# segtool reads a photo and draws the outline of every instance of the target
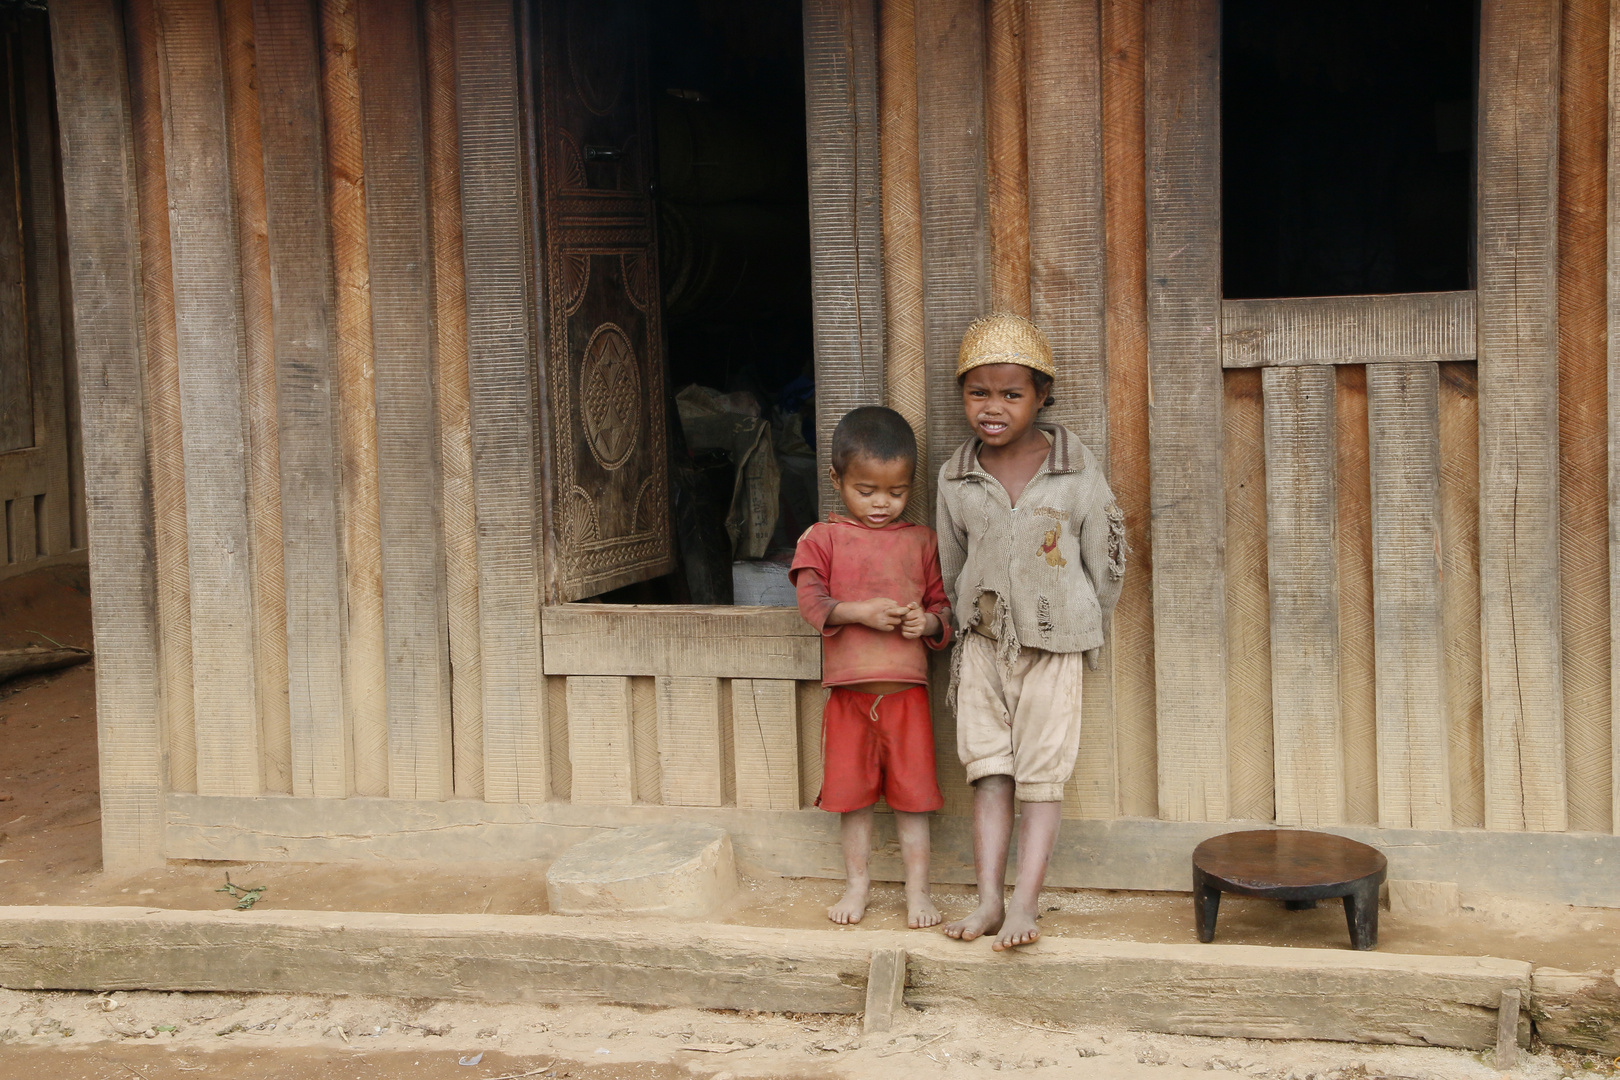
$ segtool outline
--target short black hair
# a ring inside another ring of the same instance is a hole
[[[831,440],[831,462],[833,470],[842,475],[852,460],[861,456],[878,461],[907,460],[914,467],[917,459],[916,438],[912,428],[902,415],[890,408],[878,406],[865,406],[850,411],[837,424]]]

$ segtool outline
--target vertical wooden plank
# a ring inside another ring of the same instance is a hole
[[[432,220],[435,302],[437,389],[442,513],[455,791],[459,797],[482,798],[483,787],[482,689],[479,638],[475,504],[469,397],[454,34],[451,0],[427,0],[423,9],[427,59],[427,151]]]
[[[1222,397],[1218,334],[1219,276],[1219,180],[1218,7],[1214,0],[1148,0],[1146,19],[1147,304],[1149,327],[1151,482],[1153,505],[1153,592],[1160,817],[1172,820],[1220,820],[1228,817],[1228,787],[1223,497],[1221,455]]]
[[[1367,369],[1373,559],[1379,826],[1389,828],[1450,829],[1452,824],[1441,577],[1440,465],[1437,364],[1376,364]]]
[[[1482,692],[1479,604],[1478,535],[1479,513],[1477,398],[1476,364],[1472,363],[1439,364],[1439,441],[1441,466],[1440,493],[1442,548],[1442,638],[1445,660],[1453,827],[1482,827],[1484,819]]]
[[[662,803],[673,806],[721,806],[723,797],[720,716],[721,680],[707,677],[661,676],[656,679],[657,747]]]
[[[1051,340],[1058,369],[1057,403],[1045,411],[1048,418],[1069,427],[1109,469],[1108,377],[1105,336],[1105,229],[1103,196],[1100,31],[1097,4],[1034,0],[1028,6],[1023,38],[1028,73],[1027,235],[1020,231],[1027,251],[1026,283],[1031,315]],[[1084,680],[1081,746],[1072,784],[1075,799],[1065,801],[1069,811],[1086,818],[1109,818],[1119,814],[1111,662]],[[998,170],[1013,175],[1024,154],[1009,155],[992,141],[992,193],[996,192]],[[995,245],[998,198],[991,199],[993,269],[1004,262]],[[995,88],[997,9],[992,3],[992,92]],[[1002,200],[1024,209],[1023,184]],[[988,111],[994,119],[1002,109],[993,105]],[[1025,97],[1021,79],[1013,88]]]
[[[1478,168],[1479,184],[1478,298],[1480,405],[1480,548],[1487,828],[1557,831],[1567,828],[1559,579],[1556,227],[1558,143],[1559,4],[1551,0],[1482,0]]]
[[[509,0],[455,0],[457,102],[460,142],[469,383],[477,526],[478,590],[481,651],[485,800],[499,802],[546,800],[550,768],[540,713],[542,688],[538,599],[540,547],[535,439],[536,394],[533,383],[523,195],[519,73],[513,6]]]
[[[1608,488],[1610,611],[1611,702],[1620,700],[1620,76],[1620,5],[1611,4],[1609,23],[1609,80],[1606,196],[1605,205],[1607,225],[1607,260],[1605,289],[1607,326]],[[1612,830],[1620,834],[1620,737],[1614,737],[1611,720],[1611,784],[1613,813]]]
[[[1276,772],[1273,735],[1272,664],[1268,544],[1266,433],[1261,371],[1257,370],[1230,370],[1224,373],[1223,454],[1227,540],[1225,591],[1227,640],[1231,656],[1227,671],[1230,813],[1233,818],[1270,821],[1276,817],[1275,788]]]
[[[385,662],[378,494],[378,465],[359,78],[356,57],[356,14],[353,0],[320,0],[324,129],[335,296],[336,380],[338,402],[345,582],[344,705],[351,737],[352,787],[355,794],[376,796],[388,794]]]
[[[389,794],[396,798],[443,799],[453,790],[443,553],[440,544],[435,402],[432,258],[424,136],[423,59],[417,6],[381,0],[359,0],[357,23],[376,405],[379,514],[382,560],[387,701]]]
[[[1096,20],[1092,5],[1082,4],[1069,14],[1041,10],[1042,3],[1026,4],[1025,0],[986,0],[985,140],[986,144],[990,301],[993,309],[1030,317],[1032,236],[1030,160],[1043,142],[1050,154],[1058,132],[1040,130],[1067,90],[1095,109],[1095,97],[1087,95],[1087,82],[1071,88],[1058,81],[1062,64],[1084,67],[1089,61],[1086,50],[1076,57],[1052,56],[1054,42],[1042,30],[1065,36],[1070,48],[1084,44],[1063,33],[1074,23]],[[1084,149],[1086,118],[1083,112],[1072,118]],[[1038,88],[1031,84],[1026,95],[1026,78],[1043,80],[1044,101],[1033,100]],[[1048,172],[1056,172],[1065,162],[1047,163]],[[1030,33],[1026,39],[1026,6],[1029,10]],[[1088,56],[1095,67],[1095,42]],[[1026,142],[1026,96],[1028,101],[1028,137]],[[1045,64],[1046,71],[1035,71],[1036,64]],[[1044,19],[1051,26],[1035,26]]]
[[[617,676],[567,676],[567,715],[571,781],[571,801],[577,804],[630,805],[634,799],[633,727],[630,678]]]
[[[800,808],[798,731],[795,683],[791,680],[736,679],[731,684],[737,807],[745,809],[794,810]]]
[[[823,721],[827,691],[819,682],[806,680],[797,683],[797,707],[799,730],[800,780],[801,806],[809,809],[819,797],[823,779]]]
[[[1559,577],[1569,826],[1570,830],[1613,832],[1616,813],[1612,794],[1611,683],[1608,535],[1605,264],[1606,256],[1605,206],[1609,29],[1609,0],[1567,0],[1562,6],[1559,91],[1558,260]]]
[[[304,797],[342,798],[350,794],[350,733],[343,701],[343,561],[340,501],[338,422],[334,395],[336,302],[321,103],[320,59],[314,8],[306,1],[256,0],[254,14],[264,184],[280,439],[280,477],[292,793]]]
[[[198,791],[206,795],[257,795],[261,789],[252,584],[252,531],[247,504],[245,349],[240,274],[229,159],[228,118],[219,15],[213,0],[159,0],[157,5],[162,77],[186,489]]]
[[[1336,368],[1336,460],[1338,509],[1337,528],[1339,642],[1339,695],[1343,736],[1346,824],[1373,824],[1378,820],[1377,785],[1376,678],[1374,669],[1373,554],[1367,408],[1367,366],[1341,365]]]
[[[810,201],[811,253],[819,474],[825,477],[833,427],[849,409],[884,401],[883,334],[882,219],[876,37],[873,0],[806,0],[803,7]],[[838,506],[829,481],[822,479],[821,503],[824,510]]]
[[[660,739],[660,727],[656,685],[654,677],[636,677],[631,680],[631,695],[633,743],[634,802],[660,805],[664,801],[661,782]]]
[[[569,759],[568,720],[566,688],[567,678],[560,676],[542,676],[542,699],[545,714],[544,733],[547,740],[549,764],[549,798],[561,801],[569,801],[571,797],[571,771]]]
[[[1151,580],[1152,576],[1145,244],[1144,43],[1143,0],[1102,0],[1100,17],[1104,203],[1106,219],[1106,270],[1105,337],[1107,344],[1110,483],[1125,515],[1130,562],[1121,596],[1114,613],[1110,652],[1119,809],[1126,816],[1157,817],[1157,761]]]
[[[252,0],[223,0],[220,5],[229,109],[228,115],[231,174],[241,266],[246,375],[244,402],[248,430],[247,463],[247,510],[253,548],[252,575],[254,665],[260,729],[262,783],[265,791],[291,793],[291,753],[277,397],[270,270]]]
[[[1273,718],[1274,722],[1276,819],[1281,825],[1333,825],[1343,821],[1345,789],[1339,690],[1339,632],[1335,524],[1337,505],[1335,477],[1334,371],[1331,367],[1273,367],[1263,370]]]
[[[914,483],[916,493],[906,509],[905,520],[931,524],[934,476],[927,439],[927,385],[925,366],[918,138],[915,17],[914,0],[884,0],[878,9],[879,96],[881,129],[883,278],[886,339],[884,374],[886,403],[907,419],[917,438],[918,468]]]
[[[156,20],[153,0],[132,0],[127,9],[127,65],[132,111],[140,238],[144,402],[147,414],[156,572],[157,625],[160,640],[159,661],[168,750],[169,783],[175,791],[196,791],[196,760],[192,674],[189,579],[178,364],[176,355],[173,286]]]
[[[50,10],[59,121],[61,125],[68,262],[74,294],[81,302],[73,306],[75,346],[83,377],[82,415],[86,433],[86,494],[93,547],[90,562],[96,647],[97,720],[103,866],[121,870],[161,865],[164,821],[164,728],[160,702],[152,507],[149,497],[141,367],[142,326],[140,224],[131,115],[119,5],[109,0],[60,0]]]

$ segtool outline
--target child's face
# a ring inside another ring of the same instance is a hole
[[[962,378],[962,393],[966,417],[975,434],[988,446],[1001,447],[1016,443],[1029,433],[1041,407],[1030,368],[1015,363],[986,364],[971,370]]]
[[[915,463],[904,458],[877,460],[867,456],[857,456],[847,463],[844,474],[830,469],[832,481],[839,491],[849,516],[870,528],[879,529],[899,520],[909,499]]]

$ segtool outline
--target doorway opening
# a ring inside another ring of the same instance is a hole
[[[1223,295],[1228,298],[1319,296],[1459,290],[1472,288],[1477,0],[1345,0],[1332,4],[1301,4],[1293,0],[1225,0],[1222,6],[1221,106]]]

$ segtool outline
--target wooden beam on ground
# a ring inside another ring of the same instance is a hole
[[[839,505],[826,476],[833,428],[844,414],[857,406],[881,404],[885,397],[883,339],[884,323],[880,141],[874,0],[808,0],[803,6],[807,136],[809,161],[811,265],[816,387],[816,441],[823,511]]]
[[[1578,972],[1538,965],[1532,973],[1532,990],[1526,1003],[1539,1037],[1547,1043],[1593,1051],[1608,1057],[1620,1055],[1620,983],[1616,982],[1615,972],[1598,970]]]
[[[1344,820],[1343,740],[1339,696],[1339,649],[1334,418],[1335,387],[1331,368],[1277,368],[1264,371],[1268,567],[1270,587],[1270,634],[1276,782],[1276,818],[1279,824],[1314,826],[1337,824]]]
[[[1400,828],[1448,828],[1452,826],[1442,591],[1438,370],[1435,364],[1388,364],[1367,369],[1374,573],[1374,609],[1379,825]]]
[[[539,801],[548,798],[550,770],[545,730],[539,606],[541,551],[536,451],[538,404],[532,369],[531,302],[526,284],[529,235],[524,198],[524,160],[516,18],[512,0],[455,0],[456,66],[466,284],[467,347],[476,510],[485,798],[494,801]]]
[[[159,0],[157,7],[163,63],[165,129],[186,490],[198,791],[207,794],[256,794],[261,788],[252,580],[253,543],[247,504],[247,427],[242,297],[230,162],[226,89],[219,12],[214,0]]]
[[[1478,297],[1480,404],[1480,552],[1485,744],[1486,828],[1562,831],[1567,823],[1559,578],[1557,266],[1557,142],[1560,5],[1552,0],[1483,0],[1480,23]]]
[[[701,676],[734,678],[813,679],[820,678],[820,640],[814,629],[804,622],[795,608],[757,608],[570,604],[548,606],[542,611],[547,675],[615,674],[649,676]]]
[[[1051,340],[1062,390],[1045,416],[1070,428],[1094,453],[1106,474],[1110,461],[1105,315],[1106,291],[1099,10],[1097,4],[1036,0],[1029,4],[1022,31],[1025,66],[1024,93],[1028,101],[1027,202],[1027,286],[1032,317]],[[1081,748],[1072,783],[1071,811],[1083,817],[1114,817],[1119,811],[1111,658],[1095,672],[1087,672],[1083,692]]]
[[[1226,368],[1332,364],[1375,364],[1473,360],[1476,352],[1475,295],[1473,291],[1297,298],[1225,300],[1221,305],[1222,364]]]
[[[571,676],[567,682],[568,741],[571,769],[571,802],[578,804],[629,805],[635,801],[631,678],[619,676]]]
[[[800,807],[798,733],[795,684],[787,679],[734,679],[731,684],[737,807],[760,810],[791,810]]]
[[[288,698],[292,748],[292,791],[296,796],[343,797],[350,793],[350,738],[343,701],[343,557],[341,537],[338,422],[334,389],[336,363],[333,324],[336,314],[320,92],[320,48],[313,8],[308,4],[257,0],[254,15],[269,251],[281,437],[281,493],[288,657]]]
[[[447,798],[453,793],[449,667],[440,518],[435,397],[432,251],[426,166],[423,59],[417,8],[386,0],[362,0],[358,5],[359,55],[378,443],[379,522],[381,531],[387,693],[389,794],[402,798]]]
[[[656,679],[658,744],[661,771],[660,786],[663,804],[675,806],[720,806],[723,801],[722,776],[724,765],[721,742],[722,713],[720,679],[711,677],[661,676]]]
[[[58,116],[61,127],[68,268],[74,297],[73,332],[81,374],[87,505],[92,546],[90,565],[96,652],[97,725],[103,866],[112,870],[162,865],[165,824],[165,729],[161,707],[152,520],[142,386],[142,337],[140,220],[120,5],[110,0],[61,0],[50,11]]]
[[[1222,407],[1219,325],[1219,174],[1218,5],[1212,0],[1148,0],[1146,17],[1147,295],[1151,397],[1151,483],[1153,510],[1153,586],[1160,816],[1175,820],[1220,820],[1228,816],[1228,786],[1224,559],[1225,531],[1221,457]]]

